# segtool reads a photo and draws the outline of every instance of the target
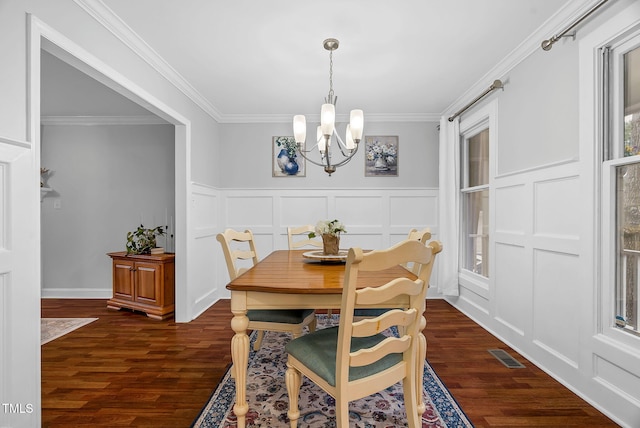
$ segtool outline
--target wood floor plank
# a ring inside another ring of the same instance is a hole
[[[172,319],[160,321],[150,319],[140,313],[106,310],[106,300],[88,299],[42,299],[42,317],[95,317],[99,319],[71,333],[42,346],[42,427],[145,427],[164,428],[189,427],[230,365],[231,317],[229,300],[219,301],[192,322],[176,324]],[[427,300],[427,357],[439,376],[476,427],[617,427],[612,421],[442,300]],[[508,369],[488,353],[487,349],[504,349],[524,365],[525,369]]]

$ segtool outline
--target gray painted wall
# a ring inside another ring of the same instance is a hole
[[[73,295],[74,290],[83,289],[82,295],[90,297],[92,289],[98,294],[111,288],[111,260],[105,253],[125,250],[127,232],[134,230],[143,220],[145,228],[165,225],[165,219],[175,219],[174,162],[174,130],[172,125],[148,125],[126,126],[109,125],[105,126],[44,126],[42,134],[42,165],[52,170],[47,183],[53,190],[42,201],[42,241],[43,295]],[[161,237],[157,245],[165,244]]]
[[[357,188],[369,188],[392,187],[405,188],[438,186],[438,139],[437,122],[381,122],[367,123],[365,111],[365,135],[395,135],[399,137],[399,177],[364,177],[364,140],[360,145],[358,152],[348,165],[340,167],[330,178],[321,167],[306,162],[307,171],[306,177],[272,177],[272,137],[292,135],[292,123],[224,124],[220,126],[220,146],[215,157],[219,168],[219,181],[222,188]],[[344,126],[337,127],[344,134]]]
[[[578,158],[578,43],[557,45],[548,52],[538,49],[520,66],[513,69],[506,78],[504,91],[499,94],[499,145],[497,153],[497,174],[499,175]]]

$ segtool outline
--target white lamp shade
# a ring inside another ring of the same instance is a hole
[[[324,153],[326,150],[326,141],[323,135],[321,126],[317,126],[317,136],[316,140],[318,143],[318,148],[321,153]]]
[[[350,127],[351,133],[353,140],[358,141],[362,139],[363,132],[364,118],[363,111],[359,109],[355,109],[350,112]]]
[[[332,104],[323,104],[321,110],[321,127],[323,135],[327,136],[328,135],[332,135],[334,129],[335,123],[335,106]]]
[[[295,141],[300,143],[304,143],[306,138],[306,119],[304,115],[295,115],[293,119],[293,129]]]
[[[346,130],[346,134],[345,138],[346,144],[346,148],[349,150],[354,150],[356,146],[352,136],[352,133],[350,128],[350,124],[348,124]]]

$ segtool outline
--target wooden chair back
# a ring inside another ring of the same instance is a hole
[[[246,260],[250,260],[253,266],[258,263],[258,257],[255,245],[253,234],[251,230],[246,230],[242,232],[231,229],[227,229],[223,232],[218,234],[216,238],[220,243],[224,254],[229,276],[231,281],[233,280],[250,268],[240,265],[241,261]]]
[[[425,245],[431,240],[431,236],[430,228],[426,228],[419,230],[413,228],[408,232],[407,240],[417,240]],[[419,271],[420,264],[414,263],[407,263],[402,265],[413,273],[417,275]]]
[[[323,246],[322,242],[318,239],[314,238],[308,238],[308,234],[315,231],[315,226],[311,225],[305,225],[297,227],[287,227],[288,239],[288,246],[289,250],[300,249],[300,248],[310,246],[318,248],[322,248]],[[304,235],[303,240],[299,235]]]
[[[436,255],[443,249],[439,241],[433,241],[426,245],[416,240],[405,240],[387,249],[364,253],[361,248],[350,248],[346,261],[339,327],[329,327],[290,342],[285,346],[288,353],[287,371],[285,376],[290,405],[288,414],[292,428],[296,427],[300,414],[298,398],[302,375],[315,383],[336,399],[336,426],[344,428],[349,426],[349,402],[385,389],[402,380],[408,427],[417,428],[421,426],[421,415],[424,411],[422,396],[423,386],[424,360],[426,353],[426,340],[421,333],[426,324],[424,317],[426,294]],[[380,286],[358,288],[359,273],[379,271],[408,263],[420,264],[419,272],[415,280],[402,275]],[[353,316],[356,309],[367,309],[376,307],[402,308],[387,310],[377,316],[356,321]]]
[[[419,346],[427,346],[420,343],[420,334],[426,323],[423,317],[427,290],[436,254],[442,250],[441,244],[435,241],[426,246],[420,242],[413,240],[406,240],[386,250],[377,250],[365,254],[360,248],[350,248],[345,269],[345,279],[338,336],[338,344],[336,366],[336,384],[339,396],[349,397],[352,391],[359,390],[358,395],[362,396],[379,391],[403,379],[410,373],[408,380],[415,380],[416,368],[423,362],[416,361]],[[357,289],[358,273],[362,271],[380,271],[406,262],[412,262],[422,265],[418,277],[415,281],[403,277],[397,278],[380,287]],[[394,353],[402,353],[402,360],[393,367],[359,380],[356,385],[349,381],[349,373],[353,368],[373,364]],[[393,301],[403,295],[409,298],[410,305],[404,309],[392,309],[376,317],[353,322],[354,309]],[[352,339],[373,336],[393,326],[397,327],[398,337],[391,336],[372,348],[361,348],[357,353],[350,352]],[[416,403],[417,388],[422,389],[422,385],[414,385],[413,396],[405,397],[406,405],[410,402]]]
[[[425,244],[431,239],[431,235],[430,228],[425,228],[421,230],[418,230],[414,228],[412,228],[409,232],[407,238],[409,240],[417,240]]]

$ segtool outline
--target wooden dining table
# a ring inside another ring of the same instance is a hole
[[[230,324],[235,334],[232,339],[231,348],[236,391],[236,398],[233,410],[237,418],[237,427],[245,428],[245,417],[249,409],[246,397],[247,370],[249,353],[249,338],[247,334],[248,319],[246,315],[248,310],[259,309],[340,309],[342,296],[345,263],[320,261],[303,256],[309,250],[276,250],[246,272],[229,283],[226,288],[231,291],[231,310],[234,316]],[[359,272],[358,288],[380,286],[393,279],[401,276],[416,279],[415,275],[401,265],[390,269],[374,272]],[[424,362],[426,357],[426,340],[421,334],[418,361]],[[408,307],[409,301],[398,300],[385,302],[384,307]],[[421,392],[418,410],[422,414],[425,410]],[[418,370],[420,378],[418,384],[422,386],[422,370]],[[421,330],[427,325],[423,316]],[[381,306],[371,306],[372,310]]]

